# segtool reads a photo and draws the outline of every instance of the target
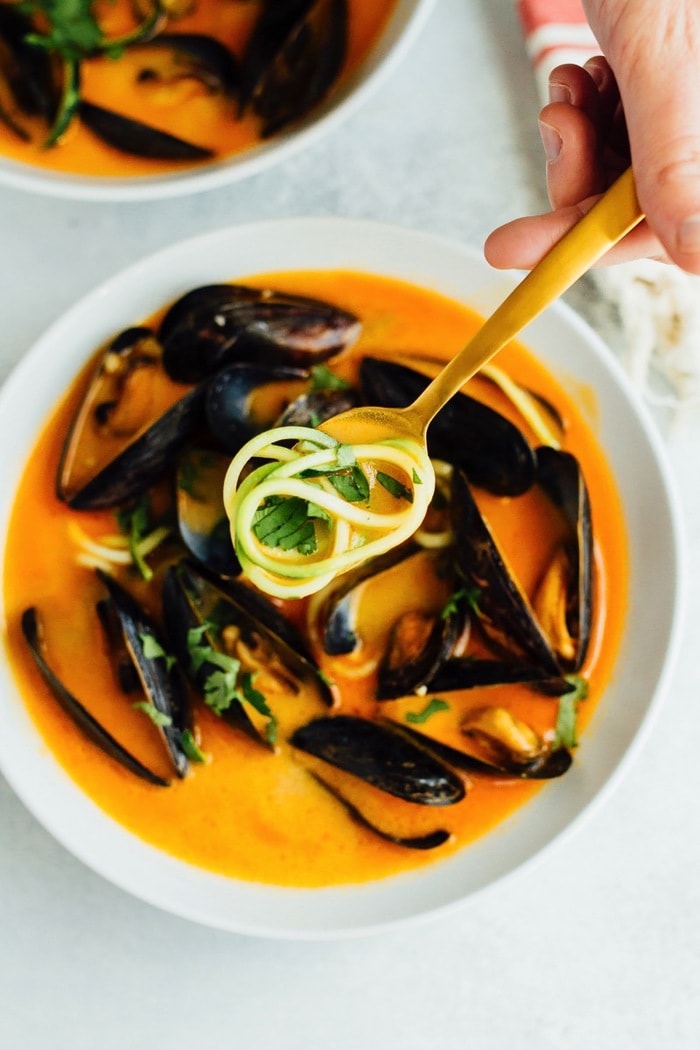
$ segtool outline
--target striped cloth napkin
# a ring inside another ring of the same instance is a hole
[[[594,270],[593,278],[602,295],[618,313],[625,344],[625,365],[635,385],[651,403],[678,409],[700,405],[700,279],[675,267],[647,259]],[[548,101],[548,78],[553,67],[566,62],[581,64],[601,50],[587,22],[580,0],[516,0],[527,50],[532,62],[539,96],[543,105]]]

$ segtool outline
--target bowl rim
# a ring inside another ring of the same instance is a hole
[[[641,551],[656,541],[655,521],[663,525],[663,544],[654,553],[669,583],[668,593],[657,597],[664,634],[656,653],[641,653],[648,665],[631,670],[623,658],[584,735],[601,741],[601,724],[611,723],[617,740],[603,740],[600,760],[589,739],[571,783],[572,791],[563,796],[568,817],[563,821],[548,785],[504,824],[451,857],[405,874],[367,884],[307,890],[242,883],[192,867],[142,842],[96,807],[52,757],[25,709],[6,659],[0,663],[0,703],[5,729],[0,736],[0,769],[21,801],[53,837],[91,869],[134,896],[165,910],[205,925],[252,936],[321,940],[375,933],[429,918],[477,898],[542,858],[548,849],[565,840],[612,792],[639,751],[658,713],[680,646],[684,547],[678,498],[659,435],[647,408],[640,403],[620,365],[594,331],[561,301],[548,309],[519,337],[552,367],[552,340],[576,346],[583,359],[558,372],[576,378],[584,364],[616,409],[602,411],[600,426],[611,425],[616,436],[631,427],[635,441],[611,450],[614,477],[643,508],[624,506],[632,542],[641,548],[629,562],[641,567]],[[89,353],[117,329],[116,318],[128,325],[197,283],[282,270],[327,269],[362,270],[426,285],[480,309],[495,305],[522,275],[492,272],[474,250],[439,236],[368,220],[308,218],[265,221],[233,227],[181,241],[140,260],[91,291],[57,320],[17,364],[0,391],[0,433],[20,416],[20,440],[0,442],[0,469],[6,479],[5,493],[0,493],[0,542],[3,547],[15,487],[41,423],[64,387],[66,370],[75,375]],[[639,708],[632,724],[621,724],[607,698],[637,674],[642,688],[630,694]],[[615,464],[624,454],[642,462],[646,485],[634,489]],[[652,614],[634,593],[635,577],[630,590],[630,623]],[[24,748],[25,765],[18,758],[18,748]],[[162,877],[171,880],[164,896]],[[467,287],[477,277],[481,287]]]
[[[218,188],[262,172],[313,144],[360,108],[400,63],[427,21],[437,0],[398,0],[382,31],[359,66],[339,84],[335,91],[300,122],[270,139],[237,154],[195,167],[145,176],[95,176],[56,172],[0,155],[0,184],[50,197],[89,202],[102,201],[142,201],[171,198]]]

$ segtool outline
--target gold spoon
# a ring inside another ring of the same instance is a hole
[[[632,169],[628,168],[571,230],[566,233],[500,305],[463,349],[447,364],[413,403],[402,409],[368,406],[351,409],[324,422],[320,428],[344,443],[368,443],[394,437],[411,438],[425,446],[428,426],[436,414],[468,380],[534,318],[565,291],[614,245],[644,218],[637,199]]]

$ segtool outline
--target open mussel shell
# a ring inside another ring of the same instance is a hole
[[[66,714],[83,734],[88,739],[110,757],[130,772],[154,786],[165,787],[169,786],[169,781],[159,776],[143,764],[116,740],[94,717],[85,707],[63,684],[47,662],[43,649],[39,618],[36,608],[28,608],[22,615],[21,626],[22,632],[39,672],[54,696]]]
[[[223,483],[231,458],[209,448],[186,447],[179,456],[176,477],[176,508],[178,529],[183,542],[195,559],[212,572],[223,577],[235,577],[240,573],[241,567],[233,549],[229,522],[223,502]]]
[[[439,806],[455,804],[465,797],[466,791],[463,780],[433,754],[392,726],[349,715],[338,715],[319,718],[297,729],[290,739],[293,746],[340,769],[393,796],[422,805]]]
[[[363,586],[367,581],[389,570],[407,558],[418,553],[419,549],[415,543],[409,542],[368,561],[356,569],[342,575],[323,593],[318,613],[318,622],[324,651],[331,656],[346,655],[355,651],[361,644],[361,628],[358,622],[358,609]]]
[[[104,571],[97,570],[98,576],[106,589],[114,612],[118,618],[125,645],[130,654],[139,677],[146,698],[169,722],[160,728],[177,775],[183,778],[187,773],[190,766],[182,744],[182,735],[187,730],[191,730],[192,720],[187,694],[176,665],[170,666],[164,641],[157,627],[128,591]],[[162,655],[152,656],[150,651],[157,652]]]
[[[530,664],[496,659],[482,659],[471,656],[454,656],[444,661],[427,683],[428,690],[440,693],[504,685],[521,684],[547,696],[559,696],[571,690],[571,684],[565,677],[557,676],[553,677]]]
[[[235,284],[203,286],[192,290],[172,304],[161,322],[159,336],[163,348],[163,360],[166,371],[175,381],[193,383],[212,375],[233,361],[249,361],[278,365],[285,364],[307,369],[341,352],[357,339],[361,326],[357,317],[321,300]]]
[[[214,155],[212,150],[198,145],[147,124],[85,100],[79,102],[78,111],[83,124],[95,135],[109,145],[121,152],[148,159],[190,162],[209,159]]]
[[[262,136],[268,137],[292,122],[300,119],[323,99],[341,72],[347,51],[348,25],[348,0],[283,0],[279,3],[266,5],[252,34],[243,57],[242,92],[242,106],[252,99],[252,108],[263,119]]]
[[[210,381],[206,395],[205,412],[209,431],[227,453],[234,455],[246,441],[274,424],[282,408],[295,398],[301,386],[306,384],[308,373],[301,369],[289,366],[244,362],[237,362],[226,367]]]
[[[46,50],[27,43],[26,36],[35,30],[30,18],[18,10],[17,5],[0,3],[0,82],[6,85],[8,96],[5,100],[0,90],[0,120],[22,138],[28,137],[21,123],[21,118],[10,111],[15,109],[22,115],[29,117],[42,117],[50,124],[54,119],[58,106],[59,93],[50,56]]]
[[[502,415],[481,402],[463,393],[456,393],[431,421],[428,437],[428,450],[431,456],[462,468],[472,483],[498,495],[518,495],[528,490],[535,480],[536,466],[535,453],[522,432]],[[401,408],[413,403],[431,381],[424,374],[396,362],[367,357],[362,362],[360,374],[362,392],[368,404]]]
[[[429,850],[437,848],[449,840],[450,834],[446,829],[437,829],[422,836],[400,836],[376,825],[370,821],[355,804],[346,799],[340,790],[329,783],[316,773],[313,773],[314,779],[340,803],[354,822],[386,841],[405,848],[420,850]]]
[[[510,762],[503,756],[497,761],[488,761],[484,758],[439,741],[412,727],[401,725],[401,731],[418,744],[428,749],[447,764],[468,773],[478,773],[490,776],[537,780],[558,778],[566,773],[572,764],[572,756],[569,750],[563,747],[545,751],[528,763],[518,762]]]
[[[218,39],[205,34],[189,33],[160,33],[133,50],[143,59],[137,80],[142,83],[155,81],[167,83],[184,79],[197,80],[211,93],[218,93],[232,98],[238,93],[240,82],[240,68],[237,56]]]
[[[452,656],[458,645],[463,651],[469,631],[470,615],[466,603],[461,602],[446,613],[428,613],[419,607],[404,614],[392,625],[386,649],[378,668],[377,699],[384,700],[405,696],[428,684],[446,661]]]
[[[103,354],[69,429],[58,466],[56,488],[57,496],[75,510],[110,508],[129,501],[155,483],[169,468],[178,449],[204,420],[204,387],[192,389],[164,409],[157,391],[162,388],[160,350],[149,328],[130,328],[116,337]]]
[[[456,555],[458,567],[467,584],[478,592],[478,622],[489,641],[500,651],[532,663],[546,674],[556,677],[560,675],[561,669],[548,641],[536,620],[527,597],[508,569],[489,527],[479,511],[464,471],[455,470],[452,481],[452,516]]]
[[[561,596],[562,606],[558,627],[552,629],[553,643],[560,665],[569,672],[578,671],[582,667],[589,647],[592,623],[593,595],[593,532],[590,502],[584,477],[577,459],[570,453],[543,446],[537,450],[537,481],[553,503],[562,513],[570,529],[570,540],[562,551],[565,592]],[[547,620],[557,619],[551,613]],[[548,615],[543,608],[542,615]]]
[[[281,615],[269,599],[232,580],[220,585],[185,559],[166,572],[163,588],[164,617],[171,646],[196,687],[203,692],[208,677],[217,668],[206,659],[199,667],[194,667],[191,656],[190,631],[205,628],[202,633],[203,643],[241,661],[241,671],[254,673],[258,671],[279,681],[284,702],[300,693],[302,689],[313,691],[326,707],[333,702],[329,687],[315,666],[293,646],[297,638],[292,628],[283,628],[283,634],[278,633]],[[226,721],[258,742],[265,740],[241,703],[232,703],[221,715]]]
[[[276,420],[275,426],[317,426],[341,412],[347,411],[357,406],[360,401],[358,391],[350,387],[337,390],[317,390],[302,394],[293,400]]]

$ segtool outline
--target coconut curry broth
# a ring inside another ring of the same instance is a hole
[[[213,89],[205,80],[180,75],[170,60],[151,50],[146,64],[143,49],[134,45],[115,58],[99,56],[81,62],[80,97],[211,151],[214,161],[248,150],[261,142],[262,120],[247,108],[241,116],[236,99]],[[105,176],[143,176],[190,167],[194,161],[154,159],[118,151],[97,136],[75,117],[57,145],[46,149],[47,125],[41,118],[18,113],[15,120],[29,133],[29,141],[0,118],[0,153],[14,160],[58,172]],[[163,32],[181,34],[205,34],[222,43],[240,60],[262,6],[261,0],[195,0],[191,3],[174,1],[170,6],[187,12],[168,21]],[[360,65],[379,36],[395,4],[395,0],[348,0],[347,50],[340,73],[332,89],[349,77]],[[128,0],[97,0],[93,9],[106,38],[117,38],[133,32],[140,22],[133,12],[142,8]],[[0,38],[0,88],[2,84],[2,42]],[[14,107],[5,100],[4,109],[12,114]],[[144,11],[150,10],[148,0],[141,0]]]
[[[42,615],[50,660],[59,676],[113,734],[154,771],[170,776],[158,730],[116,687],[93,606],[103,589],[91,570],[77,566],[71,531],[76,523],[94,537],[115,531],[113,512],[72,512],[54,497],[54,482],[63,436],[81,393],[77,382],[47,422],[28,464],[17,496],[9,532],[4,580],[10,659],[29,710],[48,746],[79,786],[111,816],[150,843],[193,864],[241,878],[297,886],[316,886],[376,879],[447,856],[495,826],[534,794],[537,782],[470,775],[471,787],[463,801],[447,807],[424,806],[398,800],[290,747],[287,740],[295,728],[328,711],[311,695],[270,701],[280,722],[276,754],[231,729],[197,699],[194,714],[202,749],[211,759],[168,788],[153,787],[134,777],[82,737],[57,704],[39,676],[18,629],[21,611],[34,604]],[[458,304],[403,283],[352,273],[275,274],[247,282],[328,300],[359,315],[364,327],[357,346],[329,362],[334,372],[352,378],[362,355],[444,357],[455,353],[479,323],[477,316]],[[619,504],[607,465],[574,400],[522,347],[514,343],[499,354],[498,365],[558,406],[566,421],[566,446],[577,454],[589,487],[595,530],[596,604],[591,643],[582,673],[589,682],[589,698],[579,705],[579,730],[585,725],[612,671],[623,620],[626,585],[625,538]],[[428,569],[429,556],[422,556],[422,566],[394,570],[389,588],[370,583],[362,600],[368,634],[375,637],[354,657],[331,658],[315,650],[322,668],[339,686],[342,713],[389,716],[404,725],[407,712],[420,713],[433,694],[376,703],[374,668],[392,618],[408,607],[417,588],[430,589],[432,609],[441,609],[450,589]],[[442,695],[450,705],[417,728],[460,747],[457,723],[460,712],[485,704],[501,704],[542,733],[552,733],[558,702],[518,685]],[[507,500],[483,496],[491,520],[528,585],[552,536],[544,535],[539,500],[527,494]],[[317,771],[378,827],[405,838],[445,828],[451,836],[447,844],[425,852],[393,845],[355,823],[340,803],[308,773]],[[469,389],[522,425],[517,412],[492,385],[475,378]],[[122,576],[137,599],[155,607],[146,585],[129,573]],[[308,601],[287,603],[297,626],[307,623]]]

